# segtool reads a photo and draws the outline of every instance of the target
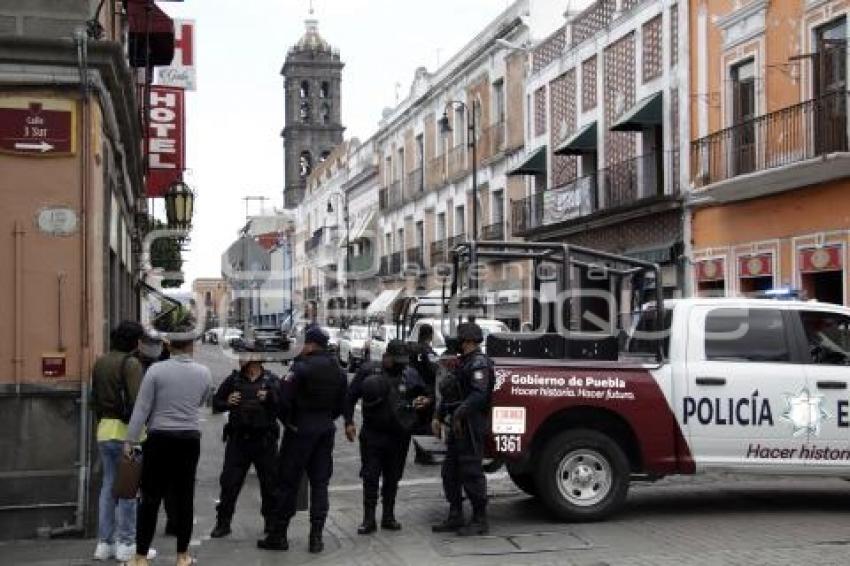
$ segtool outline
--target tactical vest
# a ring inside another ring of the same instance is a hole
[[[230,409],[230,423],[237,430],[253,430],[272,429],[275,424],[275,416],[265,403],[261,402],[258,397],[258,393],[264,389],[269,392],[272,386],[268,377],[264,374],[252,383],[241,375],[235,379],[235,391],[241,394],[240,404]]]
[[[296,410],[302,412],[329,413],[336,409],[341,391],[340,369],[337,363],[330,356],[320,355],[313,355],[304,360],[301,365],[298,377],[296,395]]]
[[[415,410],[412,405],[412,400],[403,372],[397,375],[388,374],[381,366],[376,366],[369,375],[364,379],[362,387],[362,398],[364,427],[389,432],[410,432],[419,421]]]

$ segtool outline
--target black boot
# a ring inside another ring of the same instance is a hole
[[[382,515],[381,526],[382,530],[399,531],[402,527],[400,523],[396,519],[394,515],[394,500],[384,500],[382,506]]]
[[[176,537],[177,535],[177,530],[175,526],[171,521],[167,521],[166,524],[164,534],[167,537]]]
[[[362,524],[358,527],[357,532],[360,535],[366,535],[374,533],[377,529],[376,518],[376,503],[364,503],[364,515]]]
[[[270,531],[265,538],[257,541],[257,547],[264,550],[283,551],[287,551],[289,547],[287,538],[288,522],[285,522],[281,524],[273,525]]]
[[[222,538],[228,536],[231,532],[230,521],[225,520],[218,518],[214,529],[211,531],[210,536],[212,538]]]
[[[324,521],[311,521],[311,526],[309,536],[309,544],[308,549],[310,553],[321,553],[324,549],[324,544],[322,538],[324,523]]]
[[[459,529],[457,534],[460,536],[481,536],[489,534],[489,526],[485,510],[475,510],[470,522]]]
[[[455,532],[459,529],[464,526],[463,514],[461,508],[450,508],[448,517],[440,523],[432,525],[432,532],[437,533],[446,533]]]

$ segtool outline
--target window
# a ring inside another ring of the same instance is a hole
[[[326,150],[322,152],[320,158],[320,162],[325,162],[330,155],[331,151],[330,150]]]
[[[811,363],[827,365],[850,365],[850,317],[836,313],[809,311],[804,311],[800,313],[808,344],[809,354],[811,358]]]
[[[455,208],[455,235],[463,235],[465,232],[465,207],[462,205]]]
[[[454,135],[454,143],[455,147],[462,145],[465,141],[465,113],[462,106],[455,107],[455,114],[453,127]]]
[[[417,221],[415,227],[416,233],[415,231],[416,239],[416,248],[422,249],[424,245],[424,226],[423,221]]]
[[[503,222],[504,218],[504,190],[497,190],[492,193],[492,201],[493,221],[494,225]]]
[[[504,81],[501,79],[493,83],[494,107],[495,123],[499,124],[505,122],[505,104]]]
[[[321,84],[319,96],[323,99],[329,98],[330,94],[330,87],[328,82],[324,80]]]
[[[321,117],[322,123],[326,125],[330,123],[331,119],[331,111],[329,103],[324,103],[321,108]]]
[[[309,123],[311,120],[311,110],[310,103],[303,99],[300,103],[299,118],[302,123]]]
[[[436,235],[436,241],[442,241],[446,239],[446,216],[445,211],[437,214]]]
[[[400,227],[397,231],[396,250],[400,252],[404,250],[404,229]]]
[[[714,361],[777,362],[788,362],[790,357],[781,311],[770,309],[717,308],[708,313],[705,323],[705,360]]]
[[[309,83],[306,81],[302,81],[301,83],[299,95],[302,100],[309,98]]]
[[[739,125],[733,132],[733,157],[736,174],[741,174],[753,171],[755,167],[755,126],[752,120],[755,116],[756,112],[755,83],[755,68],[753,60],[749,60],[731,68],[732,102],[732,122]]]

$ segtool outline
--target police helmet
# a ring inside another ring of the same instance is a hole
[[[460,343],[467,341],[471,341],[477,344],[482,343],[484,339],[482,330],[480,326],[472,322],[466,322],[458,324],[457,328],[457,337]]]
[[[398,339],[394,339],[389,341],[384,355],[391,357],[394,363],[400,365],[405,365],[409,363],[410,359],[410,350],[407,343],[405,341]]]

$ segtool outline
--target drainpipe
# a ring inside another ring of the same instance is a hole
[[[23,301],[22,271],[23,257],[23,240],[25,232],[19,220],[15,220],[13,232],[14,246],[14,336],[14,355],[13,359],[16,396],[20,397],[23,374],[23,366],[24,360],[22,351],[23,333],[23,315],[22,311]]]

